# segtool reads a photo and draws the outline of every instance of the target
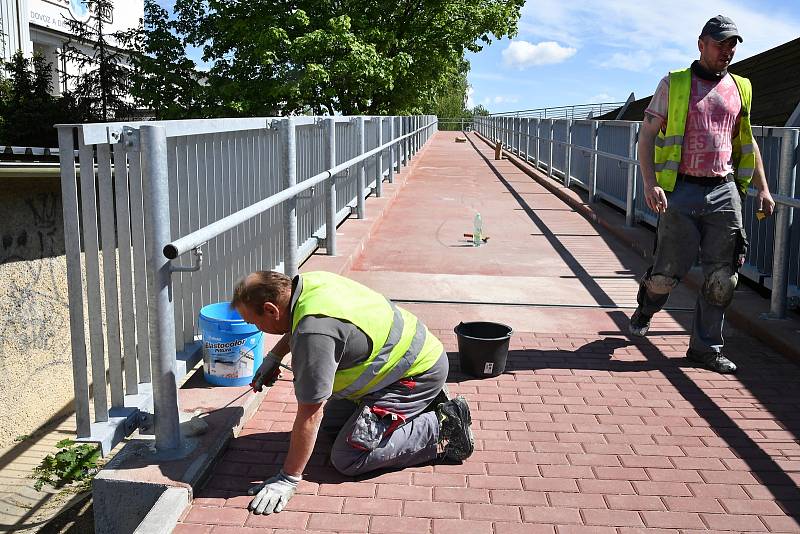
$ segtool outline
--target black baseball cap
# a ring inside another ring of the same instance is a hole
[[[700,37],[709,36],[716,41],[720,42],[735,36],[739,42],[743,41],[733,20],[728,17],[722,15],[718,15],[708,20],[701,31]]]

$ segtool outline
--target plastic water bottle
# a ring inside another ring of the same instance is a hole
[[[473,246],[480,246],[482,243],[483,232],[482,231],[482,219],[480,213],[476,213],[474,217],[473,226]]]

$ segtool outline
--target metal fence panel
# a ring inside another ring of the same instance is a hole
[[[313,117],[295,117],[290,121],[268,118],[92,124],[59,128],[63,204],[67,253],[70,314],[78,437],[103,443],[104,453],[120,439],[118,415],[109,417],[109,389],[112,410],[134,401],[136,409],[144,409],[152,399],[151,354],[162,365],[165,350],[183,358],[197,347],[197,319],[201,306],[230,298],[235,281],[254,269],[276,269],[285,261],[284,203],[276,201],[258,214],[209,237],[202,245],[202,268],[191,270],[198,260],[194,255],[174,259],[168,305],[163,300],[163,275],[154,276],[155,256],[148,257],[147,233],[155,231],[151,221],[158,219],[168,226],[168,231],[152,234],[178,240],[234,215],[285,190],[282,162],[283,142],[276,124],[294,124],[297,184],[314,178],[319,185],[297,195],[297,242],[303,261],[325,237],[326,215],[324,173],[331,165],[325,158],[327,142],[323,121]],[[364,117],[364,152],[378,148],[379,140],[396,143],[326,180],[336,182],[335,209],[338,223],[378,179],[378,167],[391,177],[390,166],[408,160],[430,138],[431,128],[415,133],[412,129],[431,123],[432,117]],[[335,164],[348,162],[363,153],[356,132],[359,118],[335,117]],[[157,188],[167,195],[152,206],[166,206],[170,213],[157,217],[144,203],[145,198],[155,199]],[[75,134],[78,140],[80,188],[72,151]],[[94,425],[89,415],[89,377],[93,378]],[[157,132],[167,140],[152,151],[149,142]],[[87,319],[91,373],[88,367],[83,319]],[[363,166],[366,182],[358,191],[358,167]],[[174,339],[159,328],[174,321]],[[141,127],[161,127],[146,130],[148,145],[140,144]],[[143,150],[147,151],[149,175],[143,176]],[[151,341],[152,335],[169,342],[170,348]],[[147,189],[154,175],[162,178],[154,189]],[[398,140],[401,131],[413,136]],[[167,309],[170,320],[160,320]],[[85,291],[81,278],[85,271]]]

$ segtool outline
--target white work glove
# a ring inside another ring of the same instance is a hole
[[[285,506],[293,495],[301,478],[292,476],[285,473],[281,470],[278,474],[267,480],[264,483],[253,486],[248,491],[248,495],[256,495],[248,506],[249,510],[256,514],[264,514],[268,515],[282,511]]]
[[[280,369],[279,365],[281,361],[275,354],[270,351],[263,359],[262,363],[256,371],[253,380],[250,385],[254,392],[261,392],[264,385],[268,387],[272,387],[280,375]]]

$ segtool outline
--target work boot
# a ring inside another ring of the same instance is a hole
[[[686,354],[687,358],[692,361],[700,364],[706,368],[722,374],[732,374],[736,372],[737,366],[720,352],[713,352],[700,353],[691,349],[689,349]]]
[[[440,431],[439,440],[444,446],[443,453],[445,458],[459,462],[468,458],[474,452],[474,438],[471,429],[471,417],[469,407],[465,398],[459,396],[440,405],[437,409],[440,422]]]
[[[641,312],[640,308],[637,308],[631,317],[628,329],[631,335],[639,337],[644,337],[649,330],[652,317]]]
[[[440,405],[444,404],[450,400],[449,391],[446,384],[445,384],[436,396],[427,407],[423,411],[423,413],[433,411],[438,409]]]

